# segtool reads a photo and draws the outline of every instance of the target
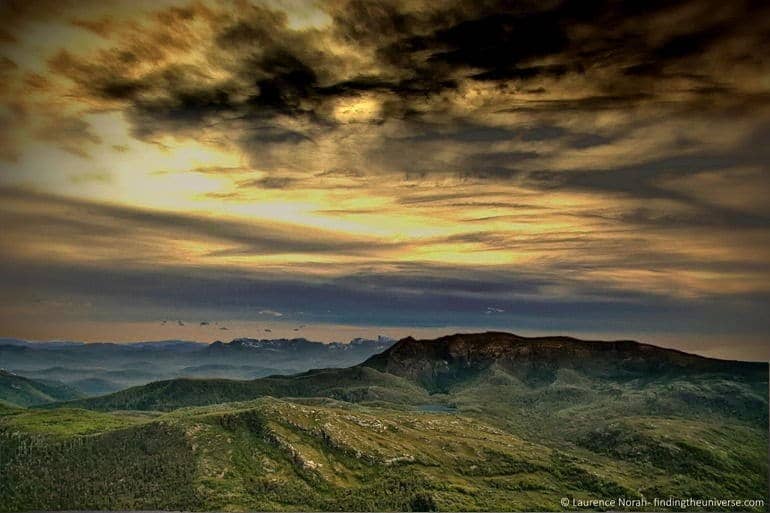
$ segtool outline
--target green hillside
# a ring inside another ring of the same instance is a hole
[[[82,395],[73,388],[57,382],[40,380],[33,380],[0,370],[0,400],[11,405],[28,406],[67,400],[78,398]]]
[[[417,385],[397,376],[366,367],[357,366],[345,369],[321,369],[291,376],[275,376],[247,381],[216,379],[179,379],[156,382],[120,391],[110,395],[67,402],[66,406],[108,411],[113,410],[156,410],[167,411],[182,407],[206,405],[232,401],[242,401],[264,396],[287,397],[305,397],[322,396],[351,402],[376,401],[399,403],[427,402],[427,392]]]
[[[636,500],[673,497],[758,499],[766,496],[768,481],[768,365],[712,360],[629,342],[603,343],[560,338],[531,339],[495,333],[446,337],[433,341],[403,340],[360,366],[244,381],[182,379],[154,383],[105,396],[36,407],[31,410],[6,408],[0,416],[0,451],[6,464],[0,468],[0,502],[4,511],[72,509],[168,509],[233,511],[256,510],[454,510],[562,510],[560,498]],[[607,509],[660,510],[660,505],[632,503]],[[767,511],[765,505],[736,510]]]
[[[465,415],[368,407],[330,400],[287,401],[267,398],[254,401],[176,410],[167,414],[101,413],[76,410],[27,411],[0,417],[0,442],[5,460],[0,481],[0,502],[4,511],[59,509],[314,510],[561,510],[560,497],[664,497],[670,494],[704,497],[723,496],[762,497],[767,483],[766,438],[761,431],[738,423],[701,423],[679,419],[634,417],[574,428],[560,441],[547,437],[538,442]]]

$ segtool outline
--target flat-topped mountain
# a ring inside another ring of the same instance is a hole
[[[505,371],[530,384],[544,384],[555,381],[559,369],[569,369],[594,377],[618,379],[631,379],[643,376],[657,376],[663,373],[720,372],[739,379],[767,379],[767,364],[719,360],[627,340],[615,341],[587,341],[564,336],[542,337],[525,337],[503,332],[487,332],[472,334],[455,334],[432,340],[416,340],[410,336],[401,340],[385,351],[370,358],[363,365],[417,382],[432,391],[445,391],[453,385],[476,376],[494,366]]]

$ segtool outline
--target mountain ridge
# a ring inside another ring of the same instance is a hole
[[[545,382],[553,377],[556,369],[576,369],[592,375],[621,378],[647,372],[656,373],[717,372],[735,375],[766,373],[767,364],[716,359],[629,340],[606,341],[584,340],[562,336],[540,337],[526,337],[504,332],[486,332],[449,335],[435,339],[417,340],[411,337],[404,338],[386,350],[359,364],[403,377],[419,383],[431,391],[447,391],[448,387],[478,374],[495,364],[528,380],[537,379]]]
[[[528,338],[502,332],[488,332],[476,334],[461,334],[421,341],[408,337],[396,342],[392,347],[352,367],[317,369],[287,376],[271,376],[249,380],[205,379],[175,379],[159,381],[98,397],[69,402],[68,405],[102,410],[117,409],[154,409],[167,410],[185,406],[198,406],[220,402],[245,400],[268,395],[279,397],[327,397],[355,402],[387,400],[410,404],[428,401],[430,394],[451,393],[498,369],[511,379],[533,390],[558,384],[560,376],[569,371],[591,381],[611,383],[672,379],[695,374],[745,383],[755,390],[767,382],[767,364],[713,359],[630,341],[583,341],[566,337],[546,337]]]
[[[0,346],[8,346],[27,347],[41,349],[53,349],[94,347],[115,347],[145,349],[163,349],[190,346],[200,348],[209,347],[213,345],[238,345],[245,342],[270,343],[291,343],[304,342],[326,346],[339,346],[369,344],[384,344],[396,342],[392,338],[379,334],[376,339],[369,339],[362,337],[356,337],[346,342],[333,341],[329,342],[315,341],[303,337],[283,338],[266,338],[236,337],[227,342],[216,340],[210,343],[201,341],[177,339],[165,339],[121,342],[115,341],[97,341],[91,342],[60,340],[33,340],[5,337],[0,337]]]
[[[410,335],[398,340],[387,350],[382,353],[395,352],[397,348],[406,344],[423,343],[439,344],[448,341],[453,341],[464,338],[497,337],[504,337],[514,341],[534,343],[543,342],[559,342],[611,346],[624,346],[658,350],[671,353],[675,353],[696,359],[723,362],[731,362],[743,364],[764,364],[768,362],[719,358],[691,353],[686,351],[628,339],[608,340],[591,340],[562,335],[550,335],[529,337],[502,331],[488,331],[475,333],[457,333],[443,336],[432,339],[416,339]],[[373,359],[380,355],[375,355],[369,359]]]

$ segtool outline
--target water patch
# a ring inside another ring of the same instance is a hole
[[[442,404],[424,404],[416,406],[419,411],[435,413],[456,413],[458,408]]]

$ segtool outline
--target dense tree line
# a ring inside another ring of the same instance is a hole
[[[7,511],[74,509],[170,509],[195,507],[196,501],[192,484],[195,467],[192,453],[184,435],[175,428],[161,423],[154,423],[116,431],[97,436],[87,436],[62,439],[0,431],[0,509]]]

